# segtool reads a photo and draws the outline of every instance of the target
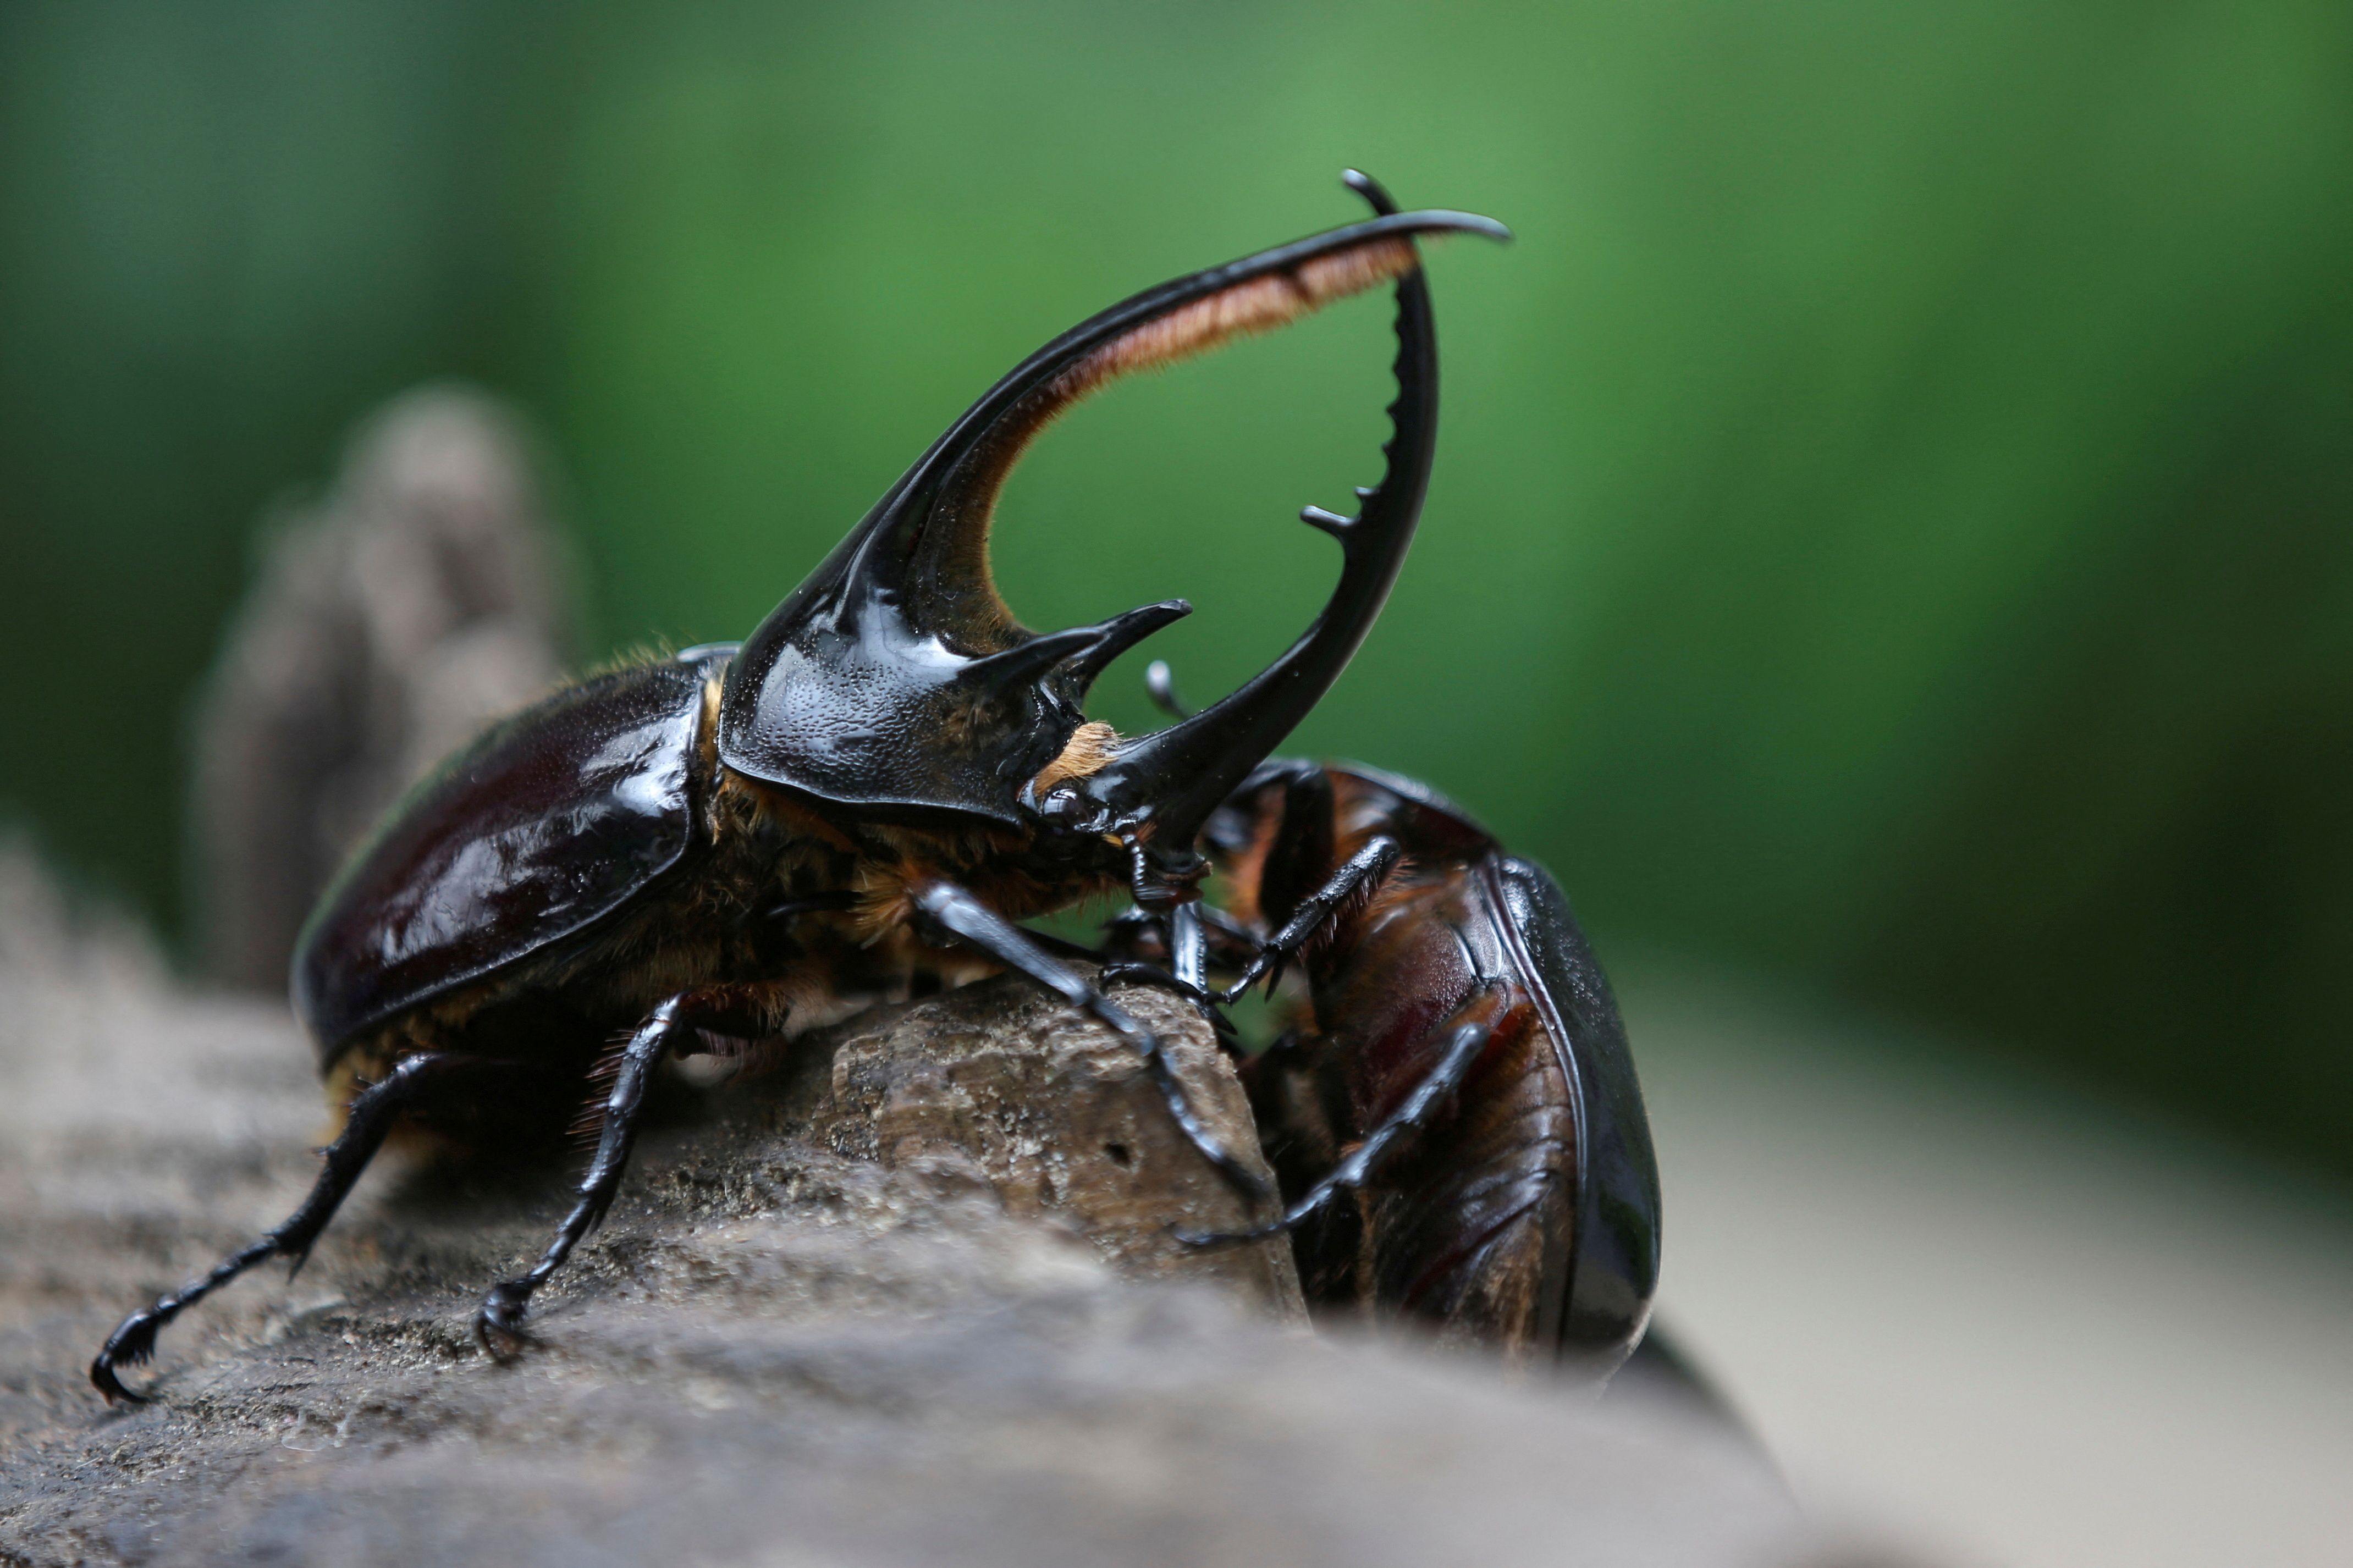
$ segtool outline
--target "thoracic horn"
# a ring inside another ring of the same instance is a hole
[[[732,769],[830,801],[873,810],[953,811],[1019,823],[1022,787],[1071,737],[1087,685],[1113,656],[1187,610],[1180,601],[1149,605],[1094,626],[1040,637],[1019,624],[999,598],[987,565],[988,532],[997,499],[1021,450],[1055,416],[1118,375],[1182,359],[1241,335],[1274,329],[1344,296],[1399,279],[1400,387],[1388,475],[1356,522],[1330,521],[1348,551],[1340,590],[1314,629],[1271,670],[1195,720],[1128,746],[1103,784],[1120,800],[1144,788],[1160,823],[1193,810],[1192,789],[1166,790],[1187,761],[1282,738],[1337,674],[1377,613],[1410,535],[1427,469],[1436,389],[1414,235],[1457,231],[1508,237],[1492,219],[1447,211],[1398,212],[1368,179],[1349,176],[1377,208],[1376,217],[1148,289],[1063,333],[1026,359],[953,424],[745,644],[730,669],[720,710],[720,754]],[[1218,777],[1249,771],[1217,763]]]

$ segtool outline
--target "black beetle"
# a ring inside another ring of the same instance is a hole
[[[1245,1187],[1255,1180],[1192,1116],[1155,1039],[1022,921],[1124,887],[1168,967],[1127,962],[1202,1002],[1208,950],[1263,939],[1200,904],[1203,827],[1249,796],[1265,758],[1337,678],[1377,615],[1410,542],[1427,483],[1436,433],[1436,345],[1414,236],[1455,231],[1509,237],[1493,220],[1449,210],[1400,213],[1377,184],[1351,173],[1376,217],[1163,284],[1098,314],[1033,353],[955,423],[747,641],[631,665],[572,685],[491,730],[401,801],[325,894],[297,944],[292,993],[344,1120],[312,1192],[280,1227],[122,1322],[90,1367],[109,1401],[141,1398],[118,1379],[180,1311],[268,1257],[301,1261],[395,1125],[565,1121],[593,1078],[611,1080],[594,1113],[597,1146],[571,1212],[536,1268],[490,1290],[476,1326],[494,1354],[514,1349],[530,1299],[611,1204],[652,1078],[664,1058],[795,1033],[861,1001],[1013,968],[1059,992],[1124,1036],[1148,1063],[1175,1118],[1203,1154]],[[1081,704],[1105,664],[1190,607],[1169,600],[1092,626],[1040,636],[1017,623],[992,585],[986,552],[995,498],[1027,442],[1064,408],[1120,374],[1171,362],[1394,279],[1399,346],[1385,475],[1352,519],[1310,508],[1301,515],[1342,544],[1341,577],[1322,616],[1271,667],[1208,710],[1134,740],[1085,721]],[[1462,1074],[1440,1061],[1430,1089],[1366,1139],[1377,1152]],[[1366,877],[1356,855],[1301,910],[1338,910]],[[1288,930],[1250,957],[1227,999],[1304,937]],[[1612,1331],[1630,1341],[1640,1312]]]

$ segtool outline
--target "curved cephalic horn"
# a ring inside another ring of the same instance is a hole
[[[1437,351],[1426,280],[1418,266],[1398,276],[1396,385],[1384,477],[1377,486],[1358,490],[1361,505],[1354,519],[1309,506],[1301,520],[1335,537],[1344,552],[1341,577],[1324,612],[1293,646],[1251,680],[1198,714],[1117,747],[1110,763],[1080,785],[1103,819],[1134,830],[1165,865],[1189,860],[1195,836],[1212,810],[1284,739],[1338,678],[1377,618],[1409,546],[1428,484],[1437,430]],[[1385,189],[1352,170],[1346,178],[1388,222],[1396,210]],[[1501,226],[1482,222],[1474,231],[1508,238]]]
[[[1401,335],[1418,308],[1419,358],[1400,357],[1400,412],[1434,380],[1414,236],[1455,231],[1506,236],[1493,220],[1451,211],[1398,212],[1369,181],[1350,177],[1376,205],[1376,217],[1174,280],[1136,295],[1063,333],[1026,359],[953,424],[746,643],[730,670],[721,705],[720,755],[732,769],[835,802],[873,809],[947,809],[1020,822],[1022,787],[1071,738],[1088,684],[1111,658],[1188,609],[1176,600],[1043,637],[1021,626],[1000,601],[987,566],[987,537],[997,497],[1023,448],[1057,415],[1110,380],[1287,323],[1332,300],[1398,279]],[[1349,552],[1340,594],[1310,637],[1263,676],[1215,709],[1228,745],[1287,732],[1361,640],[1409,539],[1427,463],[1430,417],[1402,411],[1382,494],[1400,496],[1372,523],[1330,520]],[[1131,747],[1118,778],[1157,789],[1204,743],[1183,725]],[[1276,708],[1251,695],[1285,669]],[[1397,453],[1419,441],[1419,457],[1402,463]],[[1265,713],[1237,726],[1244,710]]]

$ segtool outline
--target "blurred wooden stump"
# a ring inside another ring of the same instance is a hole
[[[210,678],[198,719],[193,815],[197,944],[205,972],[230,985],[281,991],[296,931],[318,894],[360,837],[400,792],[491,719],[524,704],[557,679],[569,619],[560,563],[525,437],[512,415],[482,395],[446,387],[423,389],[394,401],[359,428],[330,494],[276,530]]]

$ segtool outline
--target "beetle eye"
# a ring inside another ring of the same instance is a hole
[[[1048,794],[1039,806],[1039,815],[1060,825],[1071,822],[1081,815],[1082,804],[1077,791],[1066,786],[1055,788]]]

